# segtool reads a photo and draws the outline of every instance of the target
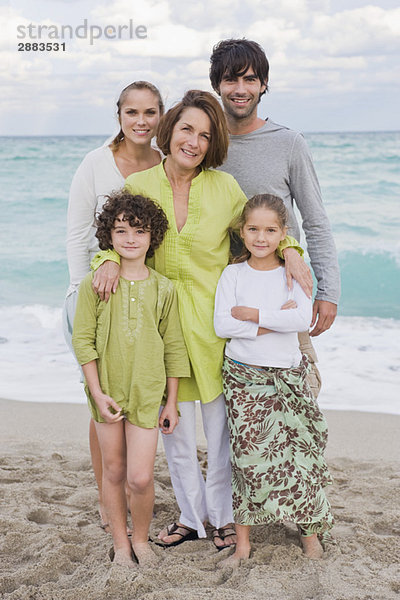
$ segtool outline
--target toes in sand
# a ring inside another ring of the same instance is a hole
[[[218,563],[218,568],[230,568],[237,569],[241,564],[241,563],[249,558],[250,552],[241,553],[236,551],[225,559]]]
[[[132,548],[140,567],[149,567],[156,566],[159,562],[158,558],[147,542],[132,542]]]
[[[314,560],[322,558],[324,553],[323,548],[316,534],[307,537],[305,536],[301,536],[301,541],[303,549],[303,552],[306,557]]]
[[[132,558],[132,552],[128,550],[124,549],[119,549],[115,551],[115,552],[113,560],[113,564],[116,565],[130,568],[134,568],[136,565]]]

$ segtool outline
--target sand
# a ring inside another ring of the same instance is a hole
[[[217,569],[217,563],[231,551],[217,552],[209,539],[189,542],[167,550],[155,547],[159,560],[157,568],[127,570],[112,565],[107,555],[112,543],[110,535],[103,532],[99,526],[96,490],[90,464],[87,439],[88,411],[84,405],[26,403],[0,400],[1,487],[0,492],[1,515],[0,520],[0,598],[18,600],[97,600],[101,599],[184,600],[271,600],[387,600],[400,598],[399,560],[400,556],[399,487],[400,480],[399,457],[399,416],[365,413],[325,411],[331,434],[326,456],[335,482],[328,492],[336,521],[334,532],[337,543],[328,547],[322,561],[309,561],[302,554],[294,526],[282,525],[254,528],[252,538],[253,554],[237,571]],[[164,455],[160,446],[155,469],[156,489],[155,513],[151,534],[155,537],[161,527],[174,521],[178,516]],[[204,440],[199,429],[199,457],[205,462]]]

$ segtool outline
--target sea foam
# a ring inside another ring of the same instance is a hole
[[[0,348],[0,396],[7,399],[28,401],[80,403],[85,402],[85,396],[80,379],[80,372],[76,362],[65,342],[62,330],[62,309],[41,305],[28,305],[26,306],[10,306],[2,307],[0,318],[1,343]]]
[[[400,414],[399,386],[400,374],[400,321],[393,319],[354,317],[338,317],[331,329],[313,340],[319,357],[318,365],[322,375],[323,385],[319,400],[322,409],[351,410]],[[60,309],[42,305],[3,307],[0,317],[0,396],[8,399],[31,401],[81,403],[86,401],[80,378],[80,371],[63,338]]]

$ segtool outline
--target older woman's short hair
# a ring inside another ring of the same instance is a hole
[[[157,134],[157,144],[161,151],[166,155],[170,154],[170,144],[174,127],[181,117],[184,110],[192,107],[197,108],[205,112],[210,119],[211,127],[211,136],[208,150],[201,164],[202,168],[215,168],[223,164],[226,158],[229,142],[229,136],[225,116],[221,107],[216,97],[212,94],[208,92],[199,90],[189,90],[184,96],[182,100],[166,112],[160,121]]]

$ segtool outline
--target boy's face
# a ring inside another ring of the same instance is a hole
[[[260,94],[265,91],[266,85],[262,83],[250,66],[242,76],[230,76],[226,73],[223,77],[219,87],[219,92],[226,114],[231,118],[235,120],[239,120],[250,117],[255,113],[257,114],[257,106],[259,102]]]
[[[151,235],[150,231],[138,225],[136,226],[130,226],[129,221],[123,220],[124,215],[120,214],[115,220],[113,229],[111,231],[111,239],[114,250],[124,259],[137,261],[139,262],[144,261],[151,242]]]

